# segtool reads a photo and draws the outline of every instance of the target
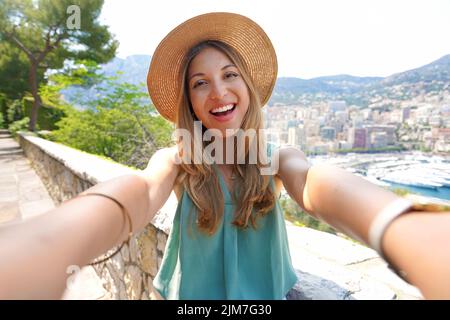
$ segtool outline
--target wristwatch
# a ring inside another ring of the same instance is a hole
[[[400,277],[407,282],[409,282],[406,277],[406,273],[392,265],[384,253],[381,246],[383,237],[388,226],[398,217],[409,212],[419,211],[434,212],[450,212],[450,202],[441,201],[437,199],[431,199],[424,197],[410,194],[403,198],[399,198],[389,204],[380,211],[373,220],[370,226],[368,237],[369,245],[378,252],[383,259],[388,263],[388,267]]]

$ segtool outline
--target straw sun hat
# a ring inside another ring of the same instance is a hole
[[[191,48],[203,41],[210,40],[221,41],[236,50],[242,59],[259,93],[262,105],[266,104],[269,99],[276,81],[277,71],[277,64],[276,53],[270,40],[261,27],[253,21],[242,15],[231,13],[215,12],[197,16],[186,21],[175,28],[163,39],[154,52],[147,77],[148,90],[153,103],[162,116],[172,122],[176,121],[176,105],[181,88],[182,66],[184,58]]]

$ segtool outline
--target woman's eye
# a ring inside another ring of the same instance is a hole
[[[225,78],[229,79],[231,78],[235,78],[239,76],[238,74],[233,72],[230,72],[225,74]]]
[[[202,85],[206,83],[206,81],[202,80],[198,80],[200,81],[196,81],[193,86],[193,89],[197,88],[197,87]]]

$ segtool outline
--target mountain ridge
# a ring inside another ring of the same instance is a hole
[[[307,104],[327,100],[343,100],[350,104],[365,105],[376,97],[385,96],[391,99],[403,100],[412,98],[420,94],[437,91],[450,89],[450,53],[432,62],[419,67],[390,75],[386,77],[362,77],[344,74],[324,76],[308,79],[304,79],[296,77],[278,77],[269,105],[282,104]],[[125,58],[117,57],[100,68],[106,76],[114,76],[118,72],[122,73],[118,76],[118,82],[126,82],[142,86],[142,91],[147,92],[145,85],[147,74],[151,59],[150,55],[132,55]],[[70,101],[75,93],[87,89],[71,88],[64,91],[65,98]],[[83,93],[88,97],[93,93],[91,88]]]

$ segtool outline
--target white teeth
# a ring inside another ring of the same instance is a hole
[[[210,111],[213,113],[215,113],[224,112],[230,110],[234,107],[234,104],[230,104],[219,108],[216,108]]]

